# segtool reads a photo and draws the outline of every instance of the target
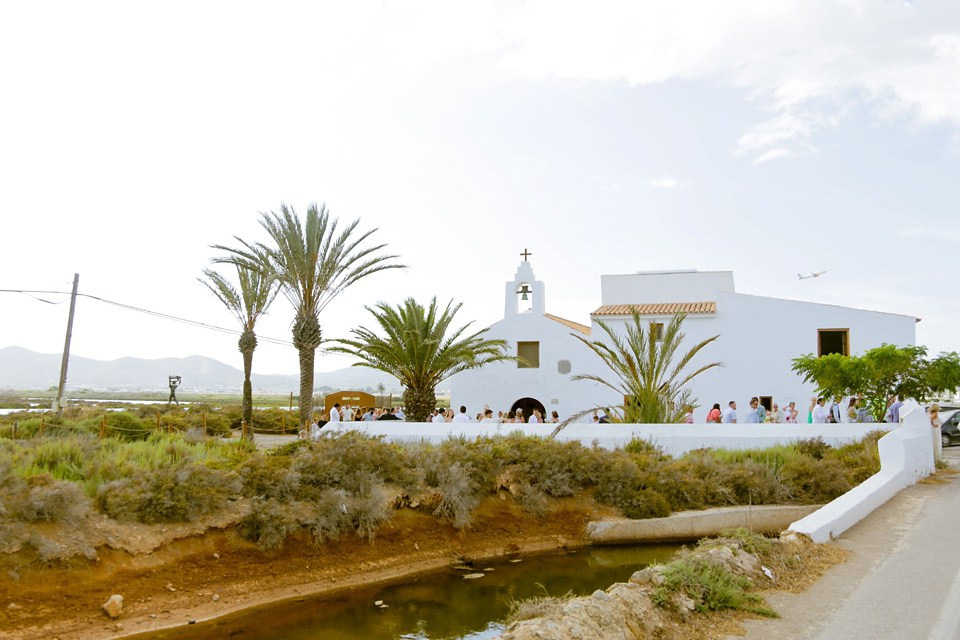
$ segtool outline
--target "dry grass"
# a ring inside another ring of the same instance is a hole
[[[763,584],[758,580],[758,595],[766,596],[774,592],[800,593],[804,591],[818,581],[827,570],[836,565],[845,562],[849,552],[833,544],[816,544],[802,539],[796,542],[781,542],[771,546],[770,550],[762,555],[763,564],[773,572],[775,580],[763,579]],[[669,640],[721,640],[730,636],[741,636],[745,634],[742,623],[749,619],[759,619],[761,615],[739,610],[725,610],[698,614],[686,622],[679,623]]]

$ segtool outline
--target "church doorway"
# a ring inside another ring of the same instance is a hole
[[[511,411],[515,412],[519,409],[523,410],[524,422],[528,421],[530,416],[533,415],[533,410],[536,409],[540,410],[541,419],[545,421],[546,419],[546,412],[544,406],[537,399],[526,397],[515,401],[511,407]]]

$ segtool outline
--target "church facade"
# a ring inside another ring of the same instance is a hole
[[[556,409],[561,419],[589,408],[621,404],[623,397],[590,381],[573,381],[571,375],[593,374],[617,384],[617,380],[599,358],[573,336],[602,340],[605,333],[596,323],[603,322],[622,335],[635,310],[647,322],[666,325],[676,312],[685,312],[683,352],[699,342],[715,335],[719,338],[700,352],[690,365],[691,369],[716,360],[724,364],[700,375],[689,385],[699,405],[694,414],[696,422],[704,422],[708,410],[717,402],[724,409],[731,400],[737,403],[741,421],[745,421],[749,398],[756,396],[768,407],[795,402],[803,422],[815,387],[805,383],[791,369],[791,359],[807,353],[854,355],[885,343],[901,346],[916,344],[916,318],[911,316],[736,293],[732,272],[664,271],[601,276],[601,306],[590,314],[591,327],[545,313],[544,283],[536,280],[529,261],[522,261],[513,281],[505,284],[505,319],[491,326],[487,335],[507,341],[511,354],[520,356],[524,362],[507,362],[459,374],[451,380],[451,404],[466,405],[469,413],[477,413],[487,405],[496,412],[501,410],[539,407],[547,416]]]

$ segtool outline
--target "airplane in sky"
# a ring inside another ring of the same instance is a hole
[[[818,272],[814,272],[807,275],[802,275],[798,273],[797,275],[799,279],[804,280],[802,279],[807,279],[816,278],[826,273],[828,271],[820,271]]]

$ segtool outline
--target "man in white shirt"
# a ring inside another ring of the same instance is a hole
[[[354,416],[354,412],[350,405],[345,405],[342,414],[342,421],[349,422],[353,421]]]
[[[735,401],[730,401],[728,404],[728,408],[723,411],[722,416],[721,423],[737,423],[737,407]]]
[[[539,409],[534,409],[531,416],[528,420],[528,423],[542,423],[541,415]]]
[[[340,422],[341,418],[340,409],[340,403],[335,403],[330,411],[329,418],[329,422],[333,423],[334,422]]]
[[[824,399],[822,398],[817,398],[817,402],[812,411],[812,423],[819,424],[824,424],[828,422],[828,418],[830,414],[830,410],[824,406]]]
[[[431,420],[432,423],[445,423],[445,412],[444,412],[438,408],[434,410],[432,419]]]
[[[489,408],[484,411],[484,416],[481,421],[483,423],[492,423],[496,422],[493,416],[493,411]]]
[[[471,418],[467,415],[465,406],[461,405],[458,413],[453,417],[452,422],[457,423],[467,423],[471,422]]]

